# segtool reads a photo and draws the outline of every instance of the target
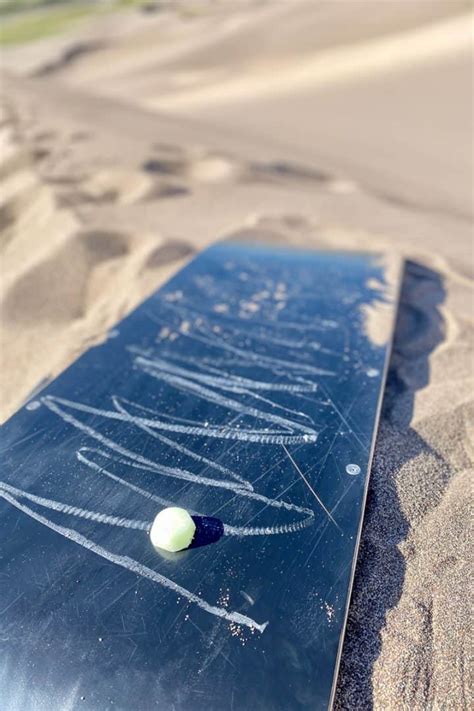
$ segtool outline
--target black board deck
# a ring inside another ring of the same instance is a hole
[[[228,242],[206,250],[113,330],[104,344],[90,350],[1,427],[2,470],[0,488],[0,694],[2,711],[22,709],[247,710],[327,709],[332,701],[350,593],[396,307],[398,268],[380,255],[313,251]],[[147,531],[156,513],[167,504],[188,508],[198,523],[198,539],[192,548],[176,555],[153,550]]]

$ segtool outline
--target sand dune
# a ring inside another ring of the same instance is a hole
[[[472,421],[472,253],[467,176],[473,172],[465,151],[466,126],[451,105],[469,92],[464,53],[455,48],[456,62],[427,56],[411,73],[390,66],[391,94],[381,92],[386,74],[361,86],[346,73],[340,93],[336,86],[316,102],[314,70],[295,100],[289,81],[278,83],[279,101],[266,100],[257,82],[274,70],[275,58],[292,71],[319,51],[340,52],[342,47],[381,43],[380,35],[429,32],[424,23],[466,28],[454,14],[466,11],[466,3],[385,3],[371,19],[351,3],[261,3],[256,11],[248,0],[233,8],[217,2],[191,19],[169,9],[149,16],[129,13],[32,48],[11,50],[4,58],[9,70],[0,118],[0,136],[2,193],[0,197],[2,417],[9,416],[38,384],[58,373],[82,351],[107,336],[108,329],[202,247],[218,238],[265,239],[286,244],[397,251],[407,259],[399,316],[336,701],[337,709],[469,708],[467,659],[468,583],[468,486],[474,450],[468,436]],[[188,107],[199,98],[200,110],[167,116],[151,108],[178,94]],[[228,82],[232,100],[218,110],[206,104],[208,93]],[[326,110],[331,127],[348,114],[358,140],[346,130],[318,134]],[[244,85],[245,101],[234,88],[246,71],[258,79]],[[406,119],[402,99],[418,109],[413,121]],[[381,96],[392,116],[377,116]]]
[[[178,76],[175,87],[170,91],[157,91],[157,96],[145,101],[145,105],[171,111],[181,108],[188,109],[196,105],[225,104],[247,101],[253,97],[264,98],[270,96],[295,93],[308,88],[315,90],[349,80],[358,81],[363,77],[376,75],[430,61],[434,58],[449,57],[471,47],[473,14],[468,13],[425,27],[391,36],[374,39],[362,44],[316,51],[296,61],[292,57],[289,61],[280,56],[264,63],[246,64],[244,74],[241,70],[222,76],[203,70],[190,70],[193,81],[180,82]],[[181,91],[180,83],[186,84]]]

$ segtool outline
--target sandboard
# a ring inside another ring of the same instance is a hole
[[[1,430],[2,468],[0,491],[0,695],[3,711],[30,708],[168,710],[326,709],[332,705],[396,309],[400,264],[379,254],[326,252],[229,242],[215,245],[195,259],[111,332],[105,343],[90,350],[14,415]],[[147,534],[156,513],[168,504],[187,508],[199,524],[192,548],[175,555],[154,549]]]

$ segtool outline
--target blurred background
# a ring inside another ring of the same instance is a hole
[[[90,0],[1,0],[0,194],[2,419],[13,413],[33,389],[58,373],[204,246],[233,234],[310,246],[397,251],[411,263],[405,277],[394,365],[397,386],[387,423],[395,450],[414,446],[411,462],[384,469],[384,485],[390,480],[414,536],[404,553],[408,570],[371,628],[362,612],[370,610],[370,596],[359,579],[351,621],[354,647],[346,651],[338,703],[341,707],[422,708],[449,698],[453,708],[467,708],[463,659],[466,614],[460,601],[454,609],[452,582],[463,568],[461,515],[463,511],[459,474],[472,466],[467,413],[472,411],[472,213],[473,209],[472,74],[473,3],[463,0]],[[426,540],[441,553],[428,566]],[[430,480],[427,498],[413,483]],[[409,398],[409,418],[395,414]],[[399,642],[409,621],[412,640]],[[437,519],[441,505],[454,507]]]

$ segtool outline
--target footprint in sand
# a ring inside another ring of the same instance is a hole
[[[54,254],[33,266],[16,281],[5,295],[2,311],[2,316],[6,324],[31,324],[42,320],[53,323],[70,321],[81,317],[84,313],[89,285],[94,272],[102,263],[125,257],[129,252],[129,236],[119,232],[95,230],[91,231],[77,232],[63,242]],[[95,296],[97,299],[97,285],[95,285]]]
[[[188,184],[233,182],[239,180],[243,173],[242,166],[230,157],[208,151],[201,148],[191,148],[187,150],[175,145],[161,144],[154,144],[155,154],[142,164],[143,170],[152,175],[183,180]]]
[[[153,183],[149,176],[142,172],[129,169],[115,168],[105,168],[98,171],[81,184],[80,190],[84,197],[92,202],[117,202],[123,204],[130,204],[138,201],[144,198],[151,190]]]
[[[178,197],[188,195],[191,191],[183,185],[179,185],[171,183],[156,182],[144,198],[145,201],[152,201],[156,199],[161,199]]]
[[[93,173],[81,174],[80,169],[72,170],[68,175],[60,174],[49,176],[48,181],[58,186],[58,198],[61,205],[74,208],[86,205],[97,205],[111,203],[116,203],[124,205],[131,204],[144,200],[151,194],[154,188],[153,180],[142,171],[125,168],[102,168]]]
[[[329,172],[301,165],[297,163],[285,161],[272,161],[266,162],[248,163],[245,179],[251,182],[266,182],[274,184],[280,184],[291,185],[296,183],[300,189],[324,188],[331,193],[339,195],[350,195],[358,190],[357,184],[352,181]]]
[[[149,254],[143,265],[143,269],[156,269],[186,258],[195,252],[195,249],[188,243],[184,241],[176,239],[170,239],[165,243],[153,249]]]
[[[249,164],[249,177],[256,180],[275,182],[303,182],[313,184],[327,184],[334,178],[331,174],[318,170],[305,167],[294,163],[282,161],[275,161],[273,162],[261,162]]]

